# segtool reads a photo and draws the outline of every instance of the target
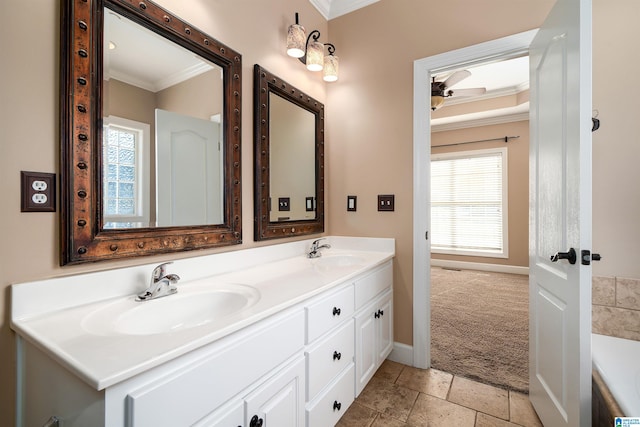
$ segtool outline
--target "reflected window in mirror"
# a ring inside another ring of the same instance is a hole
[[[254,68],[254,97],[255,106],[254,122],[255,178],[254,195],[255,222],[254,237],[256,241],[324,232],[324,105],[256,64]]]
[[[108,229],[148,227],[150,223],[150,162],[149,158],[150,150],[150,128],[149,124],[112,116],[103,118],[103,180],[103,228]]]

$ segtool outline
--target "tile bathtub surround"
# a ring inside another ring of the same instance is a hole
[[[370,382],[339,422],[337,427],[421,427],[426,426],[493,427],[542,426],[532,407],[526,395],[497,388],[433,369],[422,370],[386,360]]]
[[[594,333],[628,339],[640,341],[640,279],[635,279],[615,277],[593,277],[592,285],[592,329]]]

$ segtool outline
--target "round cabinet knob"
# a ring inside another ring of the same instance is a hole
[[[334,316],[338,315],[338,317],[341,313],[341,309],[336,307],[334,307],[333,310],[333,314]]]
[[[340,360],[341,358],[341,353],[340,353],[336,351],[334,351],[333,356],[333,360]]]
[[[257,415],[254,415],[251,420],[249,426],[250,427],[262,427],[263,423],[263,419],[258,417]]]
[[[341,405],[342,407],[341,403],[340,403],[336,401],[335,400],[333,404],[333,408],[334,412],[336,410],[340,411],[341,409]]]

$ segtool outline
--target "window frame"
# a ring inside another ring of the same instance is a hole
[[[102,225],[102,229],[109,229],[108,223],[118,223],[118,229],[128,228],[122,223],[133,223],[132,227],[136,228],[143,227],[149,227],[151,219],[150,217],[151,195],[150,180],[151,170],[150,158],[151,142],[151,126],[146,123],[111,115],[103,119],[103,134],[105,139],[107,136],[109,125],[140,134],[139,142],[136,145],[136,174],[135,197],[136,211],[140,215],[109,215],[106,213],[107,199],[106,194],[103,194]],[[101,184],[104,188],[105,175],[102,176]],[[106,166],[106,155],[103,159],[104,166]],[[104,174],[108,168],[103,167]]]
[[[463,151],[454,151],[445,153],[431,154],[431,163],[440,160],[469,159],[467,158],[482,157],[500,153],[502,160],[502,251],[476,249],[478,250],[447,248],[439,248],[435,246],[432,239],[431,248],[431,252],[435,254],[469,256],[477,257],[500,258],[505,259],[509,258],[508,209],[508,151],[507,147],[499,147],[495,148]],[[431,209],[433,212],[433,192],[431,192]],[[431,224],[432,236],[434,231],[433,224]],[[431,214],[431,221],[433,221],[433,214]],[[431,170],[433,173],[433,166]]]

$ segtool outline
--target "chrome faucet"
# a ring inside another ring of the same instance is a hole
[[[181,278],[176,274],[167,274],[167,270],[166,266],[173,262],[168,262],[159,265],[153,270],[149,287],[142,293],[136,297],[136,301],[147,301],[176,293],[177,289],[176,285]]]
[[[320,241],[325,239],[323,237],[312,242],[310,250],[308,254],[307,255],[308,258],[316,258],[321,256],[321,252],[318,251],[321,249],[326,248],[328,249],[332,247],[328,244],[319,245]]]

